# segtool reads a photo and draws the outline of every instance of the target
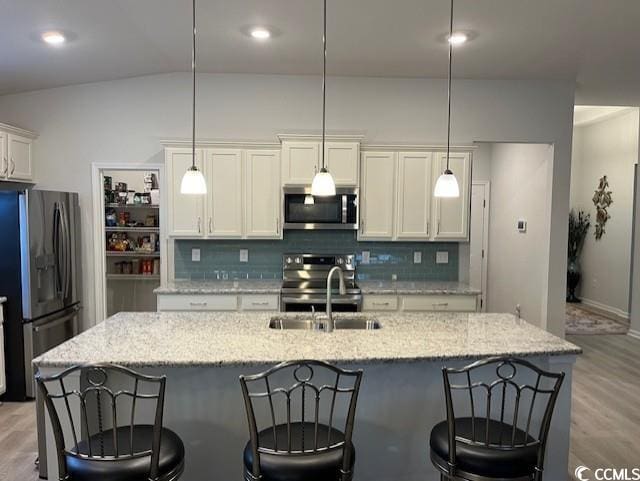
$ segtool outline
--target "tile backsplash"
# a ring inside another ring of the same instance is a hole
[[[398,280],[425,280],[458,281],[458,243],[417,242],[357,242],[355,231],[300,231],[285,231],[283,240],[175,240],[175,277],[179,279],[282,279],[282,255],[286,253],[338,253],[342,254],[355,253],[357,260],[357,272],[359,280],[391,280],[392,274],[396,275]],[[448,251],[448,264],[436,264],[436,251]],[[200,249],[201,260],[193,263],[191,251],[194,247]],[[240,262],[240,249],[249,249],[248,262]],[[414,251],[421,252],[422,260],[421,264],[413,264]],[[370,251],[369,264],[362,264],[362,251]]]

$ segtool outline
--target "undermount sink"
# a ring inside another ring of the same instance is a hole
[[[284,330],[317,330],[322,331],[326,329],[327,317],[318,317],[314,318],[306,317],[274,317],[270,319],[269,326],[270,329]],[[336,317],[334,320],[336,330],[346,329],[363,330],[373,330],[380,329],[382,326],[377,319],[365,317]]]

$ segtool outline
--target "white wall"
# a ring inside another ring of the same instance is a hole
[[[491,202],[490,207],[487,305],[490,312],[515,312],[516,304],[520,305],[522,318],[539,325],[544,325],[545,306],[544,299],[546,294],[545,281],[547,274],[547,266],[539,260],[546,257],[546,240],[549,235],[550,171],[553,160],[553,146],[543,144],[493,144],[491,159]],[[517,222],[520,218],[527,221],[526,233],[517,231]]]
[[[91,232],[90,162],[161,162],[163,158],[159,140],[165,137],[190,137],[190,82],[188,74],[178,73],[74,86],[0,97],[0,120],[35,130],[41,135],[35,145],[36,175],[41,187],[79,191],[83,208],[84,242],[85,304],[92,309],[93,303],[92,283],[93,265],[89,256],[93,240]],[[563,332],[563,306],[566,260],[566,214],[568,210],[571,138],[574,86],[572,82],[550,82],[483,80],[457,80],[453,86],[453,142],[492,141],[511,141],[550,142],[555,144],[552,233],[546,241],[551,247],[551,257],[540,261],[551,266],[544,284],[548,286],[549,298],[546,307],[549,330],[561,336]],[[275,140],[275,134],[284,131],[318,131],[320,124],[320,78],[313,76],[278,76],[201,74],[198,86],[198,136],[203,138]],[[366,133],[366,142],[444,142],[446,134],[446,80],[339,77],[328,79],[327,124],[330,131],[358,131]]]
[[[634,232],[634,239],[632,248],[633,254],[633,259],[632,270],[633,274],[632,278],[630,312],[630,333],[636,337],[640,337],[640,177],[640,167],[636,166],[635,205],[635,214],[633,226]]]
[[[631,108],[618,115],[590,124],[575,128],[572,162],[571,193],[571,206],[576,210],[583,210],[591,214],[592,226],[587,236],[581,258],[583,276],[579,292],[584,302],[623,317],[629,317],[629,285],[630,281],[634,166],[638,160],[638,140],[639,116],[637,108]],[[613,203],[608,210],[611,217],[606,223],[604,236],[597,242],[594,236],[596,211],[591,199],[602,175],[607,175],[613,196]]]

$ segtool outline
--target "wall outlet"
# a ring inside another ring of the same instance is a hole
[[[192,248],[191,253],[191,258],[192,262],[200,262],[201,258],[201,252],[199,248]]]
[[[414,251],[413,256],[413,262],[414,264],[418,264],[422,263],[422,252],[420,251]]]
[[[362,251],[362,259],[361,263],[364,264],[369,264],[370,262],[370,251]]]
[[[391,280],[393,281],[397,281],[397,274],[392,274],[391,276]]]
[[[436,254],[436,264],[448,264],[448,251],[437,251]]]
[[[249,253],[248,249],[240,249],[239,254],[239,261],[243,263],[247,263],[249,260]]]

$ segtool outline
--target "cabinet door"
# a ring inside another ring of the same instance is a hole
[[[0,179],[6,178],[8,174],[9,168],[9,160],[7,154],[7,134],[0,131]]]
[[[33,180],[32,163],[32,154],[31,152],[32,140],[27,138],[9,134],[7,138],[8,146],[8,159],[9,163],[8,172],[8,178],[18,180]]]
[[[179,237],[203,237],[205,233],[204,218],[205,203],[206,195],[181,194],[180,188],[183,175],[192,164],[192,154],[190,148],[166,148],[165,153],[165,159],[167,175],[168,207],[168,231],[170,236]],[[199,148],[196,152],[196,164],[198,168],[203,169],[203,152]],[[209,193],[211,187],[207,185]]]
[[[244,152],[246,157],[245,192],[245,236],[249,238],[282,239],[281,216],[280,156],[278,151],[270,150],[248,150]]]
[[[284,141],[282,144],[282,184],[286,186],[290,185],[297,186],[310,186],[314,176],[318,169],[319,161],[319,146],[318,142]]]
[[[358,185],[359,169],[359,143],[355,142],[325,142],[325,162],[328,169],[332,175],[337,186],[354,187]]]
[[[216,238],[241,238],[243,222],[242,209],[243,190],[242,179],[243,172],[242,163],[242,149],[210,149],[205,151],[207,159],[205,166],[205,171],[208,189],[206,215],[206,236]]]
[[[467,152],[450,153],[450,168],[456,177],[461,195],[457,198],[434,198],[435,208],[435,225],[434,240],[468,240],[470,201],[470,173],[471,155]],[[446,166],[446,153],[437,153],[436,167],[433,172],[434,178],[433,185]]]
[[[430,235],[432,186],[432,152],[399,152],[398,157],[398,163],[396,225],[396,238],[406,240],[426,241]]]
[[[3,314],[3,310],[4,306],[0,302],[0,395],[6,392],[6,365],[4,347],[4,331]]]
[[[392,240],[394,233],[394,198],[395,186],[396,154],[392,152],[365,152],[362,156],[362,170],[360,196],[360,226],[357,237],[362,240]]]

